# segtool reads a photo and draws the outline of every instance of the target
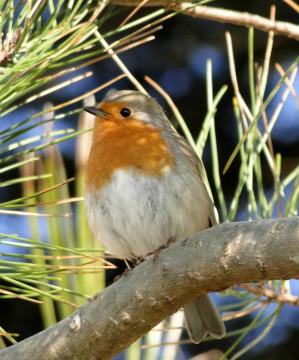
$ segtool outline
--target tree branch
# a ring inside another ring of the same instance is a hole
[[[178,242],[163,250],[155,257],[150,258],[139,265],[127,275],[97,295],[80,308],[71,316],[51,327],[27,339],[0,352],[0,360],[11,360],[15,359],[30,360],[108,359],[125,348],[164,319],[175,312],[186,303],[207,292],[222,290],[237,284],[263,280],[299,278],[299,217],[280,219],[222,224],[202,232],[194,236]]]
[[[285,21],[276,21],[254,14],[225,9],[198,5],[196,6],[190,2],[162,0],[152,0],[145,4],[145,6],[162,6],[171,10],[180,11],[187,15],[197,18],[205,19],[219,22],[250,27],[253,27],[264,32],[273,31],[275,34],[285,36],[299,41],[299,26]],[[129,6],[138,5],[140,1],[134,0],[111,0],[112,3],[120,5]]]

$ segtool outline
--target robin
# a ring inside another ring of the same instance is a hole
[[[85,110],[96,117],[93,133],[93,140],[86,171],[85,188],[85,204],[88,222],[92,232],[102,243],[112,255],[118,258],[128,260],[144,259],[148,255],[171,242],[185,238],[209,227],[216,223],[213,204],[200,173],[201,162],[193,150],[173,128],[157,101],[149,96],[137,91],[124,90],[111,93],[97,107],[86,107]],[[184,306],[185,320],[190,339],[197,344],[208,334],[219,339],[225,335],[225,327],[219,314],[208,295],[199,297],[194,303]]]

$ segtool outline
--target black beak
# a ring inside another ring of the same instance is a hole
[[[107,116],[108,115],[110,114],[105,111],[101,109],[99,109],[95,107],[84,107],[84,110],[91,114],[96,116],[98,117],[102,117],[102,118]]]

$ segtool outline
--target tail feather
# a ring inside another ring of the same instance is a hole
[[[188,332],[190,338],[193,342],[198,343],[208,334],[216,338],[221,338],[225,336],[226,332],[224,324],[216,308],[210,299],[209,295],[204,295],[195,300],[195,302],[190,304],[185,304],[184,309],[185,319]]]

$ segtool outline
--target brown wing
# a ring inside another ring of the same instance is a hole
[[[198,174],[205,187],[207,193],[207,197],[209,198],[211,204],[210,209],[210,216],[209,221],[210,227],[216,225],[218,222],[218,215],[217,210],[214,204],[212,193],[210,188],[206,172],[202,161],[195,151],[191,146],[174,128],[167,119],[167,125],[169,125],[168,131],[169,129],[172,136],[175,140],[180,146],[181,151],[184,155],[185,159],[191,163],[194,168],[198,170]]]

